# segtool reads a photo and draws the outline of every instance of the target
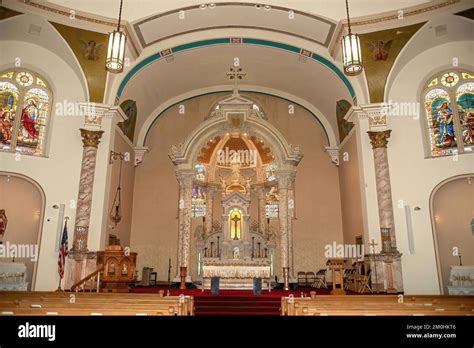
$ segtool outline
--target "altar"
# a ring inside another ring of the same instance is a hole
[[[452,285],[448,286],[449,295],[474,295],[474,265],[459,266],[453,265],[451,267],[449,279]]]
[[[26,280],[27,274],[27,269],[25,264],[16,262],[0,262],[0,291],[27,291],[28,283]]]
[[[221,281],[221,288],[225,289],[246,288],[252,288],[253,284],[253,278],[261,278],[263,282],[265,279],[269,280],[271,275],[271,266],[269,260],[251,260],[247,261],[243,260],[223,260],[209,259],[204,262],[202,268],[203,285],[205,288],[209,286],[211,277],[219,277]]]

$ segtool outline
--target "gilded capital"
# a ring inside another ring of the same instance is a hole
[[[99,131],[89,130],[81,128],[80,130],[84,147],[93,147],[97,148],[99,143],[100,143],[100,139],[104,131]]]
[[[369,136],[373,149],[378,148],[386,148],[388,143],[388,138],[390,137],[391,131],[392,130],[387,130],[383,131],[369,131],[367,132]]]

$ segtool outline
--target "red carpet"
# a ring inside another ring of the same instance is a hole
[[[134,293],[157,293],[163,289],[166,295],[176,296],[181,294],[194,296],[195,310],[195,315],[228,315],[232,316],[241,315],[259,315],[264,316],[269,315],[280,316],[281,297],[292,294],[296,297],[304,296],[309,297],[311,292],[316,290],[313,288],[305,288],[287,291],[281,290],[273,290],[270,292],[267,290],[263,290],[261,295],[254,295],[251,290],[220,290],[219,296],[211,294],[210,290],[192,289],[180,290],[180,289],[157,287],[138,287],[131,290]],[[317,289],[317,295],[325,295],[329,294],[329,290],[321,289]]]

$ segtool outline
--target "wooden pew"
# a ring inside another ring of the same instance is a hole
[[[396,295],[359,295],[337,296],[316,296],[315,298],[283,297],[281,303],[281,315],[286,316],[341,315],[411,315],[442,316],[453,315],[455,316],[464,315],[474,316],[474,297],[466,296],[417,296],[407,295],[403,297],[403,302],[399,302],[401,298]]]
[[[97,293],[38,292],[0,292],[0,315],[170,315],[187,316],[194,315],[194,301],[192,296],[161,296],[154,294]]]

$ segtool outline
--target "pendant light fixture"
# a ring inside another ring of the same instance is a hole
[[[348,29],[348,34],[342,37],[342,51],[344,71],[345,75],[353,76],[357,75],[361,73],[363,69],[361,48],[360,47],[360,40],[358,35],[351,32],[351,29],[349,13],[348,0],[346,0],[346,9]]]
[[[121,31],[121,20],[122,12],[123,0],[120,0],[120,6],[118,22],[117,29],[109,33],[108,45],[106,63],[106,68],[108,72],[115,73],[120,73],[123,71],[125,55],[126,38],[126,34]]]

